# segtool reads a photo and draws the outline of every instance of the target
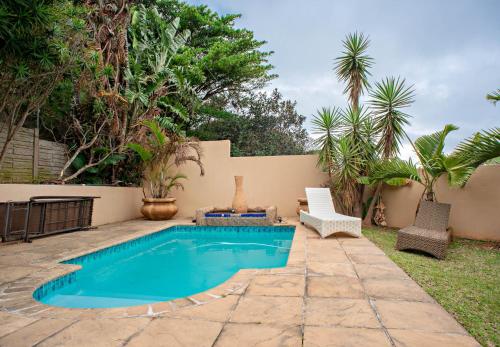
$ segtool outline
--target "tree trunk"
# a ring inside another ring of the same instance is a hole
[[[1,169],[4,158],[8,147],[12,140],[12,138],[6,138],[6,140],[0,152],[0,169]]]
[[[373,213],[375,205],[378,199],[382,189],[382,184],[383,183],[379,182],[374,192],[372,200],[367,211],[367,213],[364,219],[363,220],[363,225],[369,227],[373,225],[372,223],[373,217]]]

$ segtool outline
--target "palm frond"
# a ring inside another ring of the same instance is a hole
[[[137,143],[129,143],[128,142],[127,147],[137,153],[140,157],[143,162],[147,162],[151,160],[153,156],[151,152],[147,149],[141,145]]]
[[[409,179],[417,182],[422,183],[417,166],[411,159],[407,161],[396,158],[380,161],[373,165],[369,177],[362,177],[361,182],[365,184],[373,184],[381,182],[394,183],[399,182],[395,180],[400,180],[399,183],[404,179]]]
[[[486,95],[486,99],[491,102],[492,102],[495,106],[497,102],[500,101],[500,89],[497,89],[497,90],[490,93]]]
[[[144,126],[153,134],[155,141],[155,147],[159,147],[163,146],[166,142],[166,136],[163,132],[161,128],[156,120],[145,120],[140,123]]]
[[[458,144],[453,153],[448,156],[444,159],[444,163],[448,176],[448,181],[451,186],[464,186],[477,167],[494,159],[500,157],[500,128],[496,127],[489,130],[485,130],[474,135]]]
[[[437,177],[446,171],[446,169],[443,162],[445,157],[443,151],[445,143],[445,140],[448,134],[453,131],[458,130],[458,127],[452,124],[446,124],[443,130],[427,135],[422,136],[415,140],[414,146],[416,153],[419,158],[424,169],[434,177]]]

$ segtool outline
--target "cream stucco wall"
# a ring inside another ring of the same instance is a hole
[[[277,206],[279,216],[294,216],[297,203],[297,198],[305,196],[304,188],[308,186],[319,186],[325,182],[327,177],[316,166],[317,156],[313,155],[272,156],[264,157],[230,157],[230,141],[207,141],[202,143],[204,154],[203,161],[206,171],[205,176],[200,177],[198,168],[193,164],[189,164],[179,170],[189,177],[185,184],[185,191],[179,190],[172,194],[178,199],[179,217],[193,216],[196,208],[207,206],[231,206],[234,190],[234,175],[244,176],[244,190],[249,206],[260,206],[273,205]]]
[[[492,240],[500,240],[500,165],[489,165],[480,167],[476,170],[464,188],[449,188],[445,177],[440,178],[436,187],[436,197],[439,202],[452,204],[449,224],[452,228],[455,236],[473,239]],[[417,205],[423,190],[421,185],[414,182],[407,186],[398,188],[390,187],[385,187],[383,193],[383,200],[386,205],[386,216],[389,225],[395,227],[403,227],[413,223]]]
[[[185,183],[185,190],[173,191],[179,209],[178,218],[194,216],[195,209],[205,206],[230,207],[234,192],[234,175],[244,175],[244,189],[249,206],[277,205],[279,216],[294,216],[298,197],[305,196],[304,187],[319,187],[327,181],[327,176],[316,167],[317,155],[258,157],[230,157],[230,141],[208,141],[202,143],[204,154],[203,161],[206,173],[203,177],[199,177],[199,170],[195,164],[187,164],[179,169],[189,177]],[[450,224],[456,236],[474,239],[500,240],[500,165],[480,167],[463,189],[453,189],[448,187],[444,177],[437,183],[437,200],[452,204]],[[142,190],[137,188],[70,185],[62,185],[0,184],[0,201],[13,200],[25,200],[32,196],[41,195],[93,195],[102,197],[96,200],[93,221],[95,225],[117,222],[140,217]],[[413,223],[415,211],[422,189],[420,185],[413,183],[407,186],[398,188],[385,187],[383,193],[388,224],[393,227],[403,227]]]
[[[137,218],[141,216],[140,211],[142,204],[142,189],[133,187],[83,186],[85,185],[47,185],[25,184],[0,184],[0,202],[11,200],[16,201],[22,201],[27,200],[33,196],[45,196],[49,195],[60,196],[99,196],[100,198],[95,200],[93,219],[93,225],[100,225],[128,220]]]

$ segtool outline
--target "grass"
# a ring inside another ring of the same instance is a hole
[[[499,330],[500,312],[500,252],[497,245],[491,243],[461,239],[455,240],[450,246],[445,260],[438,260],[434,258],[420,253],[400,252],[395,250],[396,231],[387,229],[373,228],[363,230],[363,234],[378,246],[396,263],[449,312],[484,346],[500,346]]]

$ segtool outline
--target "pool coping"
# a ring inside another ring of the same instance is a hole
[[[112,308],[67,308],[48,305],[34,299],[32,294],[43,285],[62,278],[81,269],[82,265],[68,264],[64,262],[96,252],[177,226],[195,226],[191,222],[184,220],[171,220],[165,222],[165,225],[149,227],[118,239],[108,241],[101,245],[93,247],[40,264],[42,268],[50,272],[40,277],[29,276],[8,283],[7,287],[0,287],[0,311],[32,318],[53,318],[62,319],[89,318],[122,318],[155,317],[169,314],[180,309],[203,305],[225,297],[229,295],[241,295],[245,290],[254,276],[275,271],[282,271],[286,272],[289,267],[290,257],[296,244],[298,232],[294,234],[287,264],[285,267],[260,269],[241,269],[224,282],[208,290],[182,298],[142,305]],[[273,226],[290,227],[296,227],[296,223],[290,223],[284,222]]]

